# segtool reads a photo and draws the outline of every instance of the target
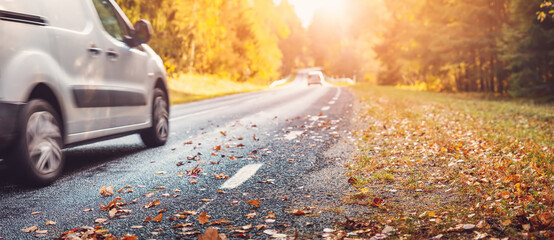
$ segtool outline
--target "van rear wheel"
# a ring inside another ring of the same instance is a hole
[[[152,126],[144,131],[140,135],[142,140],[146,146],[151,147],[156,147],[164,145],[167,141],[169,133],[169,116],[167,99],[165,94],[162,90],[158,88],[154,90],[154,94],[152,108]]]
[[[21,182],[28,185],[37,186],[42,186],[50,184],[61,175],[65,160],[62,151],[63,145],[63,141],[59,115],[50,104],[43,100],[34,99],[30,101],[23,109],[21,114],[22,124],[20,131],[20,135],[8,159],[8,163],[11,164],[16,172],[20,173],[18,177]]]

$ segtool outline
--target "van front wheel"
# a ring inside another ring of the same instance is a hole
[[[151,147],[156,147],[164,145],[167,141],[169,133],[169,119],[168,104],[166,100],[166,96],[164,92],[160,89],[155,89],[154,94],[152,108],[152,126],[144,131],[140,135],[142,140],[146,146]]]

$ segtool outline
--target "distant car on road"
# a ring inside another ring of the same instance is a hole
[[[313,85],[318,85],[322,86],[323,84],[323,80],[324,78],[322,72],[318,71],[313,71],[308,73],[307,82],[308,86]]]
[[[167,141],[169,128],[169,106],[166,74],[162,60],[146,43],[151,38],[152,28],[149,22],[141,20],[132,25],[114,0],[51,0],[47,1],[25,0],[0,0],[0,155],[25,183],[33,185],[47,185],[61,175],[64,163],[62,148],[135,133],[139,133],[144,143],[152,147],[164,145]]]

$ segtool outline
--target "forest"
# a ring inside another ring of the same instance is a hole
[[[554,8],[551,1],[527,0],[408,0],[404,1],[384,0],[367,1],[359,0],[345,0],[343,13],[331,12],[321,9],[316,12],[310,25],[305,28],[296,14],[293,5],[287,1],[259,0],[116,0],[133,22],[140,18],[148,20],[152,23],[155,34],[150,44],[164,59],[169,74],[193,74],[214,75],[240,82],[265,84],[291,74],[298,68],[321,66],[328,76],[353,78],[360,82],[368,82],[384,85],[400,85],[415,86],[426,90],[456,92],[479,92],[518,97],[542,98],[550,101],[554,99]]]

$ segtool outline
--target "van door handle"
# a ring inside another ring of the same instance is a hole
[[[106,53],[107,55],[110,59],[111,60],[115,60],[113,61],[117,60],[118,56],[119,58],[119,53],[118,53],[114,50],[113,49],[109,49]]]
[[[101,54],[102,53],[102,49],[99,48],[93,45],[91,45],[88,49],[88,50],[92,57],[93,56],[97,56]]]

